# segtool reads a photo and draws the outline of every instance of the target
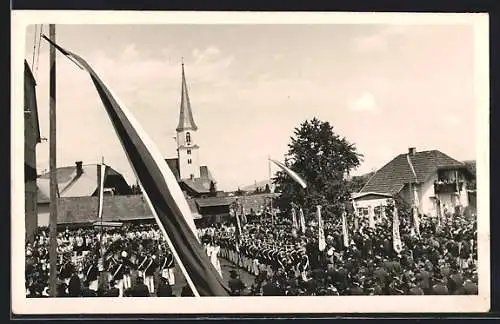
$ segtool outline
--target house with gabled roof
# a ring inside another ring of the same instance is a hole
[[[74,166],[69,166],[59,167],[56,169],[57,187],[58,199],[68,198],[97,197],[98,195],[99,184],[100,164],[85,164],[81,161],[77,161]],[[49,213],[50,191],[50,173],[46,172],[36,179],[37,187],[38,225],[43,226],[43,224],[48,223]],[[129,195],[131,190],[123,175],[111,167],[106,165],[104,184],[104,189],[105,195]]]
[[[419,213],[430,216],[447,213],[452,213],[459,208],[469,207],[469,198],[468,187],[475,177],[470,171],[467,165],[449,156],[438,150],[420,151],[410,147],[407,153],[400,154],[376,172],[353,198],[359,206],[365,200],[371,200],[374,207],[380,205],[390,197],[399,196],[410,205],[416,202]]]

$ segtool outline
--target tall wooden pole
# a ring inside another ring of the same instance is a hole
[[[272,221],[273,226],[275,221],[274,219],[273,202],[273,199],[271,191],[272,176],[271,165],[271,160],[269,155],[268,158],[268,167],[269,177],[269,181],[270,207]]]
[[[50,231],[50,248],[49,252],[50,262],[50,268],[49,287],[51,297],[56,297],[57,293],[57,285],[56,281],[57,269],[57,199],[58,201],[57,192],[56,161],[56,77],[56,50],[54,46],[50,45],[49,59],[50,73],[50,81],[49,92],[50,96],[49,107],[50,112],[49,117],[50,118],[49,135],[50,146],[49,150],[50,196],[50,217],[49,221]],[[54,24],[49,24],[49,37],[51,41],[55,43],[56,37]]]

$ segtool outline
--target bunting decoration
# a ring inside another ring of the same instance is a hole
[[[318,243],[319,251],[324,251],[326,247],[326,241],[324,231],[324,224],[322,220],[321,211],[321,207],[319,204],[317,207],[317,213],[318,229],[319,233],[318,234]]]
[[[185,197],[174,176],[158,149],[133,116],[117,98],[106,84],[83,58],[74,53],[67,51],[43,36],[48,41],[63,54],[88,73],[97,91],[141,187],[143,193],[160,228],[163,232],[171,250],[195,297],[202,296],[228,296],[230,291],[208,258],[197,236],[192,213],[189,207]]]
[[[400,224],[399,222],[398,211],[396,206],[394,206],[393,217],[393,248],[396,253],[400,253],[402,250],[402,245],[399,228]]]
[[[299,175],[283,164],[277,161],[270,159],[270,161],[271,161],[279,167],[286,173],[295,181],[304,189],[308,186],[307,185],[306,183]]]
[[[347,222],[346,216],[346,212],[344,210],[342,213],[342,226],[343,242],[345,247],[347,247],[350,245],[349,242],[349,236]]]

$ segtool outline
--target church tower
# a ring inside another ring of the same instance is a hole
[[[200,178],[199,146],[196,144],[197,138],[197,132],[198,128],[194,121],[193,115],[190,103],[184,69],[184,63],[182,63],[182,74],[181,97],[179,122],[176,129],[177,135],[177,141],[178,161],[180,177],[182,179],[187,179]]]

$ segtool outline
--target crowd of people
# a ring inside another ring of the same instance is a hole
[[[334,219],[324,219],[326,248],[319,249],[318,223],[309,222],[304,231],[297,229],[285,215],[270,217],[263,215],[260,219],[243,224],[238,232],[234,221],[198,229],[198,235],[214,267],[222,275],[219,257],[234,265],[239,271],[231,271],[228,280],[232,295],[276,296],[319,295],[447,295],[477,294],[477,241],[476,222],[458,215],[453,216],[453,221],[437,224],[432,218],[421,219],[419,234],[412,230],[412,223],[403,218],[399,222],[403,250],[396,252],[393,247],[391,217],[380,218],[374,225],[362,219],[349,225],[349,239],[345,241],[340,223]],[[175,296],[174,288],[176,284],[174,259],[165,242],[157,225],[128,225],[120,228],[100,230],[96,228],[66,230],[58,234],[58,283],[57,297],[122,297]],[[26,244],[26,297],[46,297],[50,296],[49,285],[48,229],[40,228],[34,242]],[[177,296],[191,296],[190,290],[184,282]],[[242,271],[255,280],[249,284],[244,284],[239,275]]]
[[[297,295],[471,295],[478,294],[477,259],[477,241],[476,222],[456,214],[451,220],[438,225],[435,219],[425,218],[421,220],[419,235],[413,230],[411,222],[401,218],[400,228],[402,251],[395,252],[392,239],[392,218],[382,218],[371,227],[366,220],[360,220],[356,227],[350,226],[348,244],[344,241],[340,222],[324,220],[326,247],[320,251],[319,246],[317,224],[311,223],[303,233],[294,229],[290,221],[272,224],[269,218],[262,222],[244,225],[239,239],[233,226],[222,226],[212,231],[213,235],[206,235],[205,240],[216,240],[221,247],[221,256],[255,276],[255,283],[243,290],[239,288],[237,294],[270,296]]]
[[[57,297],[126,297],[173,296],[172,287],[175,283],[174,269],[175,265],[174,259],[156,225],[146,225],[130,226],[100,230],[96,228],[66,230],[57,234]],[[33,243],[26,243],[26,297],[50,297],[49,284],[49,241],[47,228],[40,228]]]

